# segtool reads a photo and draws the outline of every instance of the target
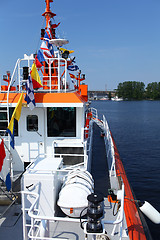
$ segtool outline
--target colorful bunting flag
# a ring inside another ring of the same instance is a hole
[[[37,70],[35,62],[32,64],[31,72],[31,76],[34,90],[36,88],[41,88],[43,86],[41,82],[39,74]]]
[[[10,192],[11,186],[10,170],[10,163],[11,162],[7,161],[6,156],[4,144],[4,142],[2,138],[0,145],[0,177],[5,184],[8,192],[9,190]]]
[[[43,55],[39,49],[38,52],[35,58],[35,63],[37,68],[41,68],[43,65],[43,63],[45,60],[43,56]]]
[[[42,67],[43,66],[41,62],[38,60],[37,55],[35,58],[35,62],[36,66],[38,69]]]
[[[3,164],[4,159],[6,156],[4,145],[4,141],[3,138],[0,144],[0,172],[1,172]]]
[[[55,28],[54,29],[58,27],[60,23],[60,22],[57,24],[51,24],[51,28]]]
[[[41,64],[42,63],[45,61],[45,60],[41,51],[39,50],[38,49],[37,58]]]
[[[76,65],[70,65],[66,68],[69,70],[72,71],[76,71],[80,68]]]
[[[69,73],[69,74],[71,78],[71,79],[75,79],[81,81],[85,80],[85,78],[76,77],[74,74]]]
[[[71,80],[73,84],[75,89],[77,89],[76,82],[75,80],[71,79]]]
[[[46,41],[42,41],[41,47],[40,47],[43,53],[43,57],[45,58],[46,61],[46,58],[52,58],[53,57],[45,42]]]
[[[72,79],[76,79],[77,81],[77,77],[73,74],[69,73],[69,74]]]
[[[60,50],[62,53],[66,51],[70,52],[68,53],[70,54],[74,52],[74,50],[68,50],[64,48],[60,48]]]
[[[44,40],[48,43],[46,44],[49,50],[53,57],[54,53],[54,50],[52,44],[49,43],[50,38],[51,39],[48,33],[46,32],[48,31],[45,31]]]
[[[32,111],[36,105],[35,103],[34,92],[33,85],[30,75],[26,83],[26,95],[25,100],[27,103],[27,104]]]
[[[18,102],[16,108],[15,108],[13,113],[9,124],[6,131],[7,132],[9,133],[11,138],[10,143],[11,146],[14,150],[14,132],[15,118],[18,122],[19,121],[21,114],[22,104],[23,96],[23,92],[22,92]]]

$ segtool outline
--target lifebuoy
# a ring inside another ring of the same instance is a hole
[[[90,112],[88,112],[87,115],[85,127],[85,138],[88,138],[89,130],[89,124],[90,120],[92,117],[92,113]]]

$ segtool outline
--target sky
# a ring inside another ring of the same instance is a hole
[[[139,81],[144,82],[146,87],[148,83],[155,82],[160,82],[160,0],[82,0],[78,1],[72,0],[54,0],[51,4],[51,10],[56,13],[55,22],[61,22],[57,30],[57,37],[69,39],[69,44],[65,46],[67,49],[75,51],[73,56],[76,56],[76,63],[86,76],[85,83],[89,85],[89,90],[113,90],[117,88],[118,84],[127,81]],[[44,27],[44,18],[42,14],[45,10],[45,0],[6,0],[0,2],[0,51],[1,55],[0,60],[0,79],[9,69],[12,73],[15,64],[18,58],[23,58],[24,52],[28,55],[36,52],[40,46],[40,29]]]

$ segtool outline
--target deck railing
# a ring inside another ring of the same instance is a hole
[[[108,124],[104,115],[103,116],[103,124],[104,134],[104,138],[106,149],[108,161],[110,169],[110,177],[112,176],[116,176],[115,161],[115,155],[114,146],[110,130]]]
[[[57,237],[49,237],[49,232],[47,232],[47,226],[49,222],[55,222],[53,221],[64,222],[71,222],[80,223],[80,218],[59,217],[55,216],[50,216],[40,215],[37,206],[39,198],[39,194],[34,192],[24,191],[22,191],[22,202],[23,222],[23,239],[34,239],[59,240],[59,238]],[[117,216],[116,220],[110,220],[108,219],[102,220],[102,224],[107,224],[113,225],[113,229],[111,235],[114,236],[116,230],[116,226],[120,226],[120,234],[118,239],[121,240],[122,238],[123,230],[124,210],[124,184],[122,184],[122,188],[119,192],[119,199],[121,203],[121,206]],[[25,203],[25,195],[27,196],[31,196],[35,199],[31,205],[30,207],[26,208]],[[30,221],[27,221],[27,213],[30,218]],[[87,222],[87,219],[83,219],[84,222]],[[86,227],[83,232],[86,233],[85,231]],[[96,233],[99,235],[101,234]],[[105,226],[104,229],[105,231]]]
[[[91,107],[90,109],[89,107],[89,111],[92,113],[92,117],[96,119],[98,119],[98,112],[96,108]]]
[[[56,51],[55,53],[55,57],[53,58],[46,58],[44,64],[38,71],[43,87],[38,90],[38,91],[51,92],[65,92],[68,90],[69,84],[67,81],[67,63],[66,59],[60,57],[58,53]],[[32,53],[29,57],[25,54],[23,59],[18,59],[15,65],[15,67],[12,74],[7,92],[18,92],[22,92],[25,88],[26,79],[24,79],[23,71],[23,67],[28,67],[29,74],[29,76],[31,71],[32,65],[35,60],[34,56]],[[14,86],[14,89],[10,88]],[[6,91],[1,89],[0,89],[2,91]]]
[[[90,108],[90,110],[92,113],[92,118],[95,123],[101,128],[103,133],[104,133],[104,138],[106,150],[108,162],[110,174],[110,178],[112,176],[116,176],[115,163],[115,155],[114,146],[110,130],[106,119],[104,115],[103,114],[103,119],[102,121],[98,119],[98,114],[97,109],[93,108]]]

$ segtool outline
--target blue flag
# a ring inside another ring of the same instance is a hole
[[[41,51],[39,50],[38,49],[37,57],[38,61],[42,64],[45,60]]]
[[[66,68],[69,70],[72,71],[76,71],[80,68],[76,65],[70,65]]]
[[[50,38],[47,32],[45,30],[44,40],[47,41],[47,46],[51,54],[54,55],[54,50],[52,44],[49,43]]]

